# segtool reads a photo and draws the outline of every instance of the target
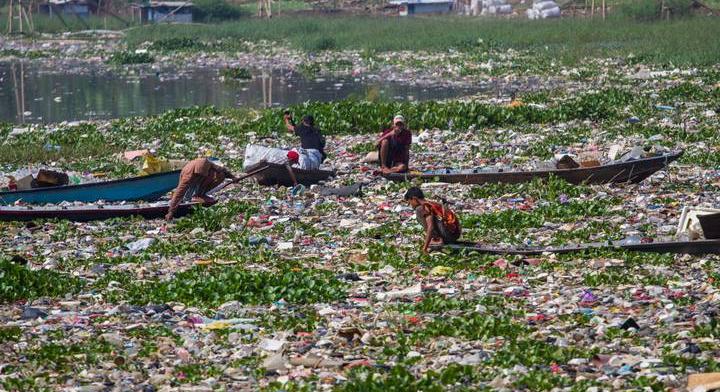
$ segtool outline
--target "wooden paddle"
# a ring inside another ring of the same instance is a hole
[[[253,176],[269,168],[271,166],[263,166],[250,172],[249,172],[242,176],[237,178],[234,180],[220,185],[208,192],[210,194],[218,192],[222,190],[231,184],[234,184]]]

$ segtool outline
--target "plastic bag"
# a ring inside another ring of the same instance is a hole
[[[549,18],[553,18],[562,16],[561,15],[560,9],[559,7],[555,7],[555,8],[548,9],[540,11],[540,17],[544,19]]]
[[[262,161],[281,164],[287,162],[287,150],[256,145],[248,145],[245,150],[245,153],[243,165],[243,170]]]
[[[146,154],[145,157],[140,175],[147,175],[169,171],[170,169],[170,165],[168,161],[150,154]]]

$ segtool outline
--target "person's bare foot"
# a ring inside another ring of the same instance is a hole
[[[429,245],[432,246],[440,246],[444,245],[444,241],[440,238],[432,238]]]

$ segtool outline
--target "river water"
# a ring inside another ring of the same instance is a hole
[[[0,62],[0,121],[15,123],[45,123],[80,120],[116,118],[161,113],[171,109],[199,105],[214,105],[218,107],[279,107],[311,100],[326,101],[342,99],[350,97],[413,100],[445,99],[477,93],[480,88],[430,87],[365,80],[351,77],[307,78],[297,73],[277,71],[263,75],[258,73],[251,81],[222,81],[216,69],[197,69],[178,71],[168,69],[157,71],[150,68],[131,68],[109,71],[103,67],[68,70],[60,70],[46,64],[11,62]]]

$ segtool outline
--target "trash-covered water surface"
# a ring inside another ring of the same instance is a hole
[[[401,110],[413,131],[410,167],[420,170],[469,169],[513,171],[541,168],[556,156],[604,164],[623,155],[682,150],[682,158],[638,184],[572,185],[556,177],[519,184],[450,184],[429,180],[420,185],[429,200],[443,200],[460,216],[464,240],[504,246],[554,246],[616,240],[632,243],[673,239],[684,207],[719,208],[720,162],[717,112],[720,108],[720,81],[715,70],[662,71],[627,66],[550,92],[504,97],[478,96],[463,102],[397,103],[344,102],[303,104],[289,108],[298,116],[311,113],[327,135],[327,166],[338,171],[335,179],[294,192],[284,187],[262,187],[249,180],[220,191],[218,203],[164,225],[164,221],[130,218],[78,223],[59,220],[2,223],[0,278],[0,385],[7,390],[260,390],[553,390],[667,389],[709,384],[718,370],[719,256],[645,253],[605,249],[559,255],[510,256],[447,252],[421,253],[422,232],[412,209],[401,198],[412,183],[394,183],[373,174],[377,167],[362,162],[380,131]],[[229,168],[239,170],[247,143],[286,147],[299,143],[282,128],[282,111],[269,109],[244,113],[198,108],[177,110],[153,117],[3,128],[3,174],[18,174],[30,164],[94,179],[134,177],[142,167],[123,158],[123,152],[148,148],[168,159],[192,159],[199,151],[220,158]]]

